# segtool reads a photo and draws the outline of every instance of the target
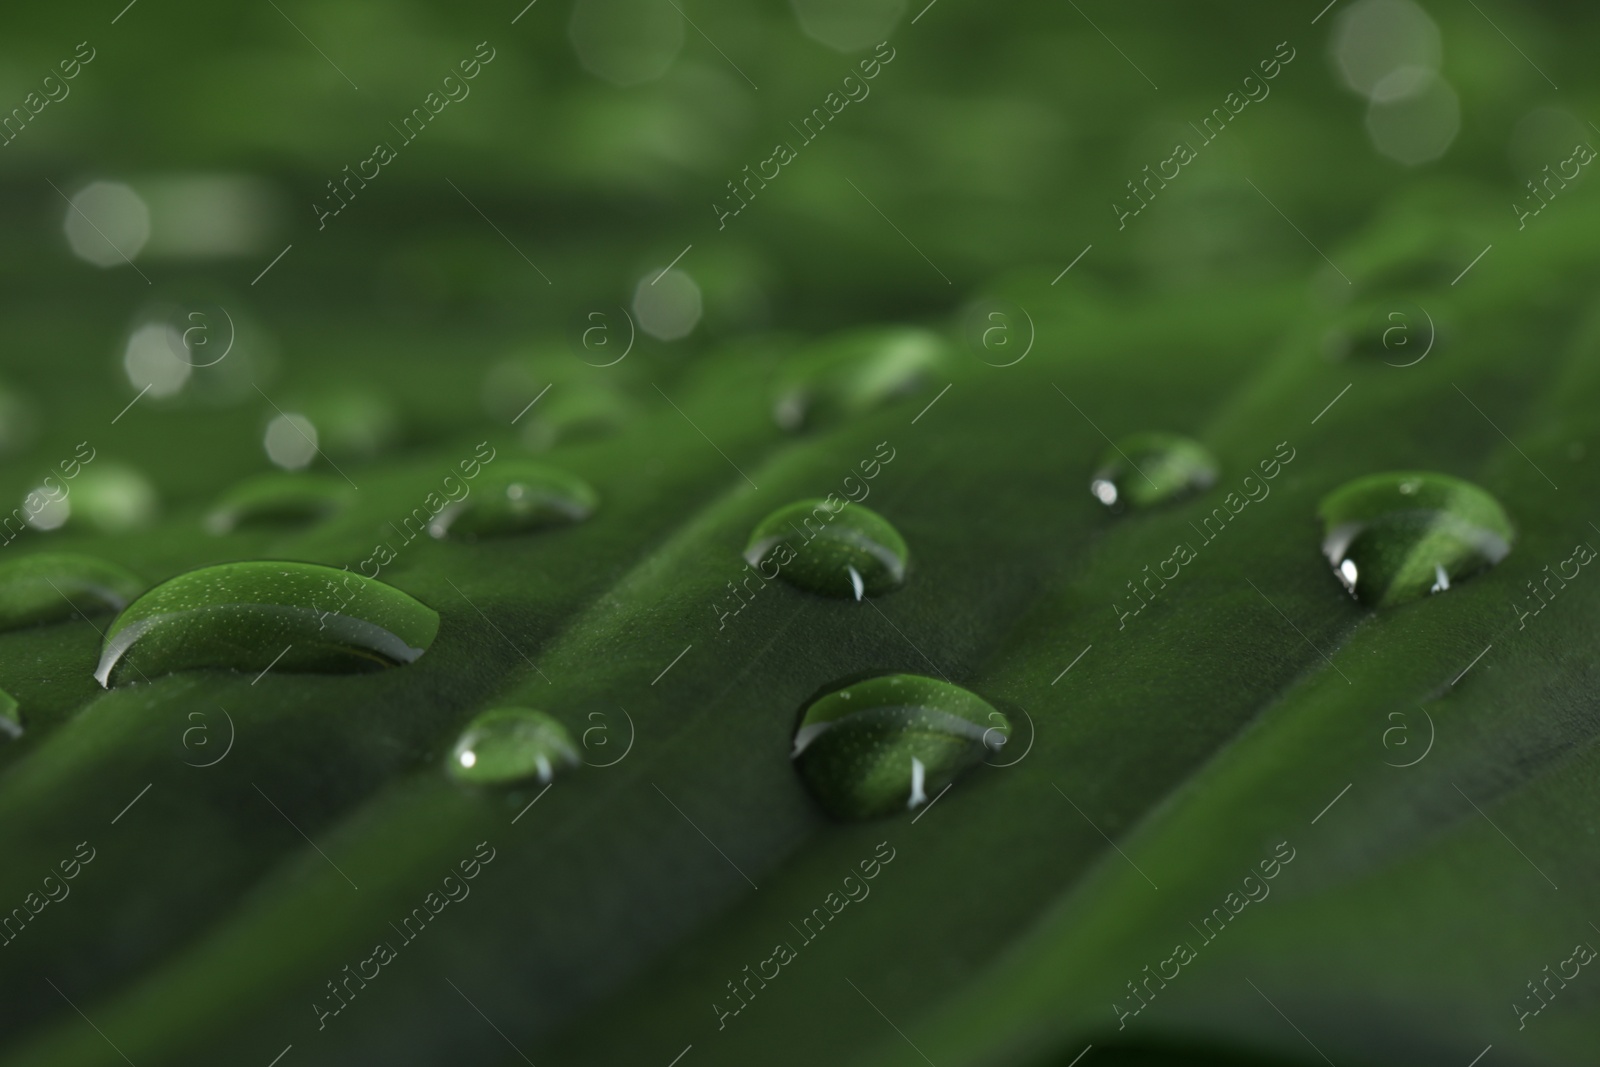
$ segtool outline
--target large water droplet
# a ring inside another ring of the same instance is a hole
[[[559,469],[525,461],[507,460],[485,471],[462,500],[445,506],[428,529],[434,537],[470,538],[526,533],[553,526],[576,523],[588,518],[598,504],[598,495],[584,480]]]
[[[64,553],[41,553],[9,561],[0,567],[0,631],[74,618],[78,613],[89,614],[119,611],[146,588],[146,583],[121,566],[93,557]]]
[[[349,485],[341,479],[308,474],[292,474],[271,472],[248,479],[226,492],[205,519],[206,526],[212,533],[223,534],[240,527],[296,525],[324,518],[342,507],[349,499]]]
[[[576,765],[580,760],[569,733],[558,720],[541,711],[517,707],[507,707],[488,710],[476,716],[466,727],[451,752],[447,768],[456,780],[476,785],[500,785],[535,777],[541,782],[551,781],[557,764]]]
[[[1452,476],[1427,472],[1389,472],[1358,478],[1324,497],[1317,512],[1324,525],[1323,551],[1341,582],[1359,601],[1372,607],[1403,603],[1438,592],[1502,560],[1509,551],[1515,534],[1510,520],[1500,503],[1484,489]]]
[[[792,367],[780,385],[773,415],[780,428],[792,430],[865,412],[924,387],[948,357],[948,346],[940,336],[924,329],[893,327],[856,331],[815,344],[792,357]]]
[[[1126,503],[1138,507],[1146,507],[1170,501],[1188,493],[1208,488],[1217,478],[1218,464],[1210,452],[1197,441],[1175,434],[1149,432],[1130,435],[1120,440],[1104,454],[1091,482],[1090,491],[1103,505],[1113,507]]]
[[[962,771],[1004,745],[1011,727],[1004,716],[981,698],[957,686],[921,675],[895,674],[859,682],[826,695],[808,706],[794,738],[793,761],[814,796],[832,815],[844,819],[864,819],[912,809],[932,800]]]
[[[779,577],[800,588],[823,595],[860,600],[867,595],[882,595],[904,584],[908,561],[908,545],[888,520],[861,505],[835,499],[837,509],[822,499],[801,500],[772,512],[753,530],[744,557],[765,578]]]
[[[104,687],[190,669],[218,668],[254,673],[277,672],[351,673],[413,663],[431,644],[440,626],[438,613],[400,590],[346,570],[299,562],[251,561],[199,568],[161,583],[129,605],[109,627],[95,676]]]

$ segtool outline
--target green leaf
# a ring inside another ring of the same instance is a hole
[[[1536,603],[1525,591],[1594,534],[1586,508],[1600,477],[1582,458],[1600,427],[1595,321],[1539,295],[1533,263],[1568,263],[1570,291],[1594,283],[1586,249],[1557,237],[1503,248],[1506,281],[1474,300],[1427,292],[1461,326],[1452,348],[1410,368],[1325,360],[1316,341],[1338,309],[1305,309],[1301,282],[1194,293],[1085,303],[1034,284],[1001,287],[1063,345],[1004,369],[953,357],[945,380],[788,432],[771,415],[783,360],[729,348],[659,374],[631,421],[596,439],[555,443],[539,460],[592,486],[601,503],[584,522],[461,543],[393,529],[484,437],[443,373],[429,389],[449,413],[426,447],[352,466],[349,505],[295,528],[205,530],[204,508],[250,468],[246,448],[209,458],[159,526],[134,534],[62,533],[69,545],[160,579],[249,558],[353,568],[387,543],[382,582],[440,616],[429,650],[404,667],[351,675],[189,668],[99,693],[91,680],[99,638],[88,619],[0,634],[0,685],[17,696],[28,732],[6,746],[0,788],[0,903],[22,903],[85,842],[95,856],[5,943],[6,1064],[267,1062],[287,1045],[302,1062],[668,1062],[691,1044],[688,1063],[1070,1064],[1088,1044],[1108,1063],[1465,1063],[1491,1042],[1534,1064],[1584,1064],[1592,1036],[1580,977],[1522,1030],[1506,1005],[1591,933],[1594,700],[1589,651],[1597,621],[1586,570]],[[1008,744],[918,811],[841,824],[816,803],[789,757],[805,708],[839,685],[884,673],[946,678],[1005,714]],[[1391,469],[1436,471],[1480,485],[1507,509],[1519,540],[1502,562],[1412,603],[1368,609],[1347,595],[1321,552],[1318,502],[1353,479]],[[862,501],[900,533],[914,564],[900,590],[858,601],[745,580],[748,536],[777,507],[838,492],[885,441],[893,448]],[[539,707],[571,734],[586,767],[492,791],[454,781],[444,766],[464,727],[492,707]],[[1154,427],[1196,440],[1217,460],[1217,483],[1178,500],[1114,514],[1089,492],[1106,440]],[[1160,969],[1183,941],[1195,955],[1133,1015],[1128,985]],[[514,451],[510,423],[490,438]]]

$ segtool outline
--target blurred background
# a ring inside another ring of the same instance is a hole
[[[535,4],[264,0],[258,3],[113,2],[8,12],[0,58],[0,106],[11,109],[0,171],[7,279],[0,441],[15,459],[86,412],[113,414],[135,397],[234,441],[267,468],[270,419],[322,403],[327,433],[356,453],[390,436],[426,441],[430,426],[534,395],[511,356],[570,351],[597,311],[638,332],[637,362],[671,362],[730,339],[793,336],[884,318],[950,322],[982,291],[1028,289],[1041,301],[1154,294],[1321,272],[1341,244],[1407,200],[1511,231],[1528,183],[1597,135],[1580,52],[1597,14],[1585,5],[1340,0],[1336,3],[1176,5],[1151,2],[979,5],[950,0],[794,0],[751,5],[708,0],[539,0]],[[1147,209],[1118,228],[1134,182],[1164,164],[1180,140],[1199,152]],[[1249,91],[1273,56],[1293,56],[1209,144],[1200,123]],[[736,216],[730,183],[778,169]],[[451,368],[450,384],[394,372],[412,363]],[[1466,233],[1442,270],[1462,267],[1484,243]],[[166,463],[152,476],[185,494],[184,464]],[[837,105],[822,133],[800,137],[802,119]],[[875,51],[892,58],[866,80],[857,67]],[[1067,283],[1049,282],[1091,244]],[[795,149],[785,166],[769,163],[779,142]],[[492,55],[467,81],[461,63]]]

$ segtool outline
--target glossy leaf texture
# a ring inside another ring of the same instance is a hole
[[[7,944],[5,1066],[123,1062],[39,976],[49,976],[134,1063],[266,1062],[288,1044],[297,1062],[622,1063],[749,1064],[1068,1064],[1089,1044],[1106,1063],[1466,1063],[1491,1042],[1532,1065],[1588,1063],[1593,999],[1575,979],[1521,1030],[1509,1005],[1595,933],[1593,636],[1600,618],[1586,568],[1534,600],[1526,583],[1572,572],[1600,476],[1584,458],[1600,441],[1599,325],[1582,309],[1597,280],[1586,249],[1555,234],[1498,250],[1493,283],[1467,300],[1446,285],[1422,295],[1459,326],[1453,346],[1411,367],[1327,360],[1319,341],[1342,309],[1307,299],[1304,279],[1161,296],[1160,314],[1110,288],[1076,296],[1043,282],[996,285],[1064,346],[1004,368],[953,354],[920,390],[779,427],[770,400],[795,368],[733,347],[675,367],[632,395],[638,415],[603,437],[548,445],[537,460],[583,480],[604,503],[583,521],[455,542],[405,520],[487,435],[508,462],[518,446],[509,423],[484,431],[457,405],[426,450],[352,470],[362,489],[311,527],[210,533],[182,514],[189,541],[158,529],[124,542],[118,560],[156,579],[245,557],[357,567],[389,548],[381,579],[440,614],[433,646],[406,668],[353,675],[185,672],[99,693],[91,677],[99,638],[82,619],[0,636],[0,649],[49,659],[51,684],[0,675],[30,728],[0,751],[0,901],[21,901],[85,840],[96,857]],[[960,686],[1005,716],[1007,741],[920,809],[841,823],[816,803],[790,756],[806,707],[844,681],[911,674]],[[1318,502],[1352,480],[1383,471],[1433,471],[1480,485],[1505,507],[1518,535],[1508,556],[1436,596],[1371,608],[1348,596],[1322,554]],[[916,560],[893,595],[856,600],[748,578],[749,533],[780,506],[835,494],[857,500],[899,531]],[[572,737],[581,766],[489,789],[462,786],[443,767],[474,717],[496,707],[539,708]],[[1217,461],[1216,483],[1158,507],[1110,511],[1085,491],[1111,438],[1155,429],[1195,440]],[[1334,251],[1366,288],[1398,268],[1375,238]],[[1397,223],[1433,233],[1426,207]]]

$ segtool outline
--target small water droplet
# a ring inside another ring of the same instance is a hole
[[[563,470],[527,461],[505,460],[486,470],[461,501],[447,505],[428,528],[433,537],[473,539],[483,536],[499,536],[526,533],[549,527],[576,523],[588,519],[598,504],[598,495],[587,482]]]
[[[773,512],[753,530],[743,558],[765,578],[780,577],[791,584],[817,594],[858,600],[891,592],[905,582],[909,551],[903,538],[888,520],[859,504],[840,502],[840,509],[833,509],[822,499],[801,500]]]
[[[795,735],[791,757],[810,791],[829,813],[841,819],[865,819],[913,809],[933,799],[962,771],[1002,747],[1010,728],[1005,716],[973,693],[952,684],[916,675],[896,674],[863,681],[825,695],[807,708]]]
[[[291,474],[272,472],[247,479],[224,494],[205,519],[206,528],[215,534],[224,534],[241,527],[306,524],[325,517],[343,507],[349,497],[349,485],[341,479],[308,474]]]
[[[1216,481],[1219,466],[1211,453],[1197,441],[1175,434],[1149,432],[1130,435],[1120,440],[1104,454],[1090,484],[1091,493],[1104,505],[1111,508],[1126,503],[1139,508],[1157,505],[1209,487]]]
[[[855,331],[819,342],[794,355],[788,373],[783,377],[774,406],[774,418],[781,428],[792,431],[870,411],[894,399],[916,392],[930,383],[936,371],[949,360],[949,347],[941,336],[919,328],[895,327]]]
[[[117,565],[94,557],[64,553],[41,553],[9,561],[0,567],[0,631],[75,618],[79,612],[90,614],[119,611],[146,588],[146,584],[134,574]]]
[[[95,677],[105,687],[184,670],[214,668],[250,672],[351,673],[407,664],[421,656],[437,634],[440,618],[432,609],[390,585],[345,570],[308,563],[273,561],[252,561],[209,566],[181,574],[152,588],[122,611],[108,629]]]
[[[1499,562],[1510,550],[1515,536],[1511,520],[1493,495],[1473,484],[1444,474],[1424,472],[1379,473],[1354,480],[1325,497],[1317,509],[1325,531],[1322,549],[1344,586],[1365,605],[1380,606],[1403,603],[1449,589],[1451,585]]]
[[[551,781],[557,764],[575,766],[579,761],[577,750],[568,732],[559,721],[541,711],[516,707],[490,709],[479,714],[467,725],[454,747],[448,762],[448,770],[456,780],[475,785],[501,785],[535,777],[542,783]]]

